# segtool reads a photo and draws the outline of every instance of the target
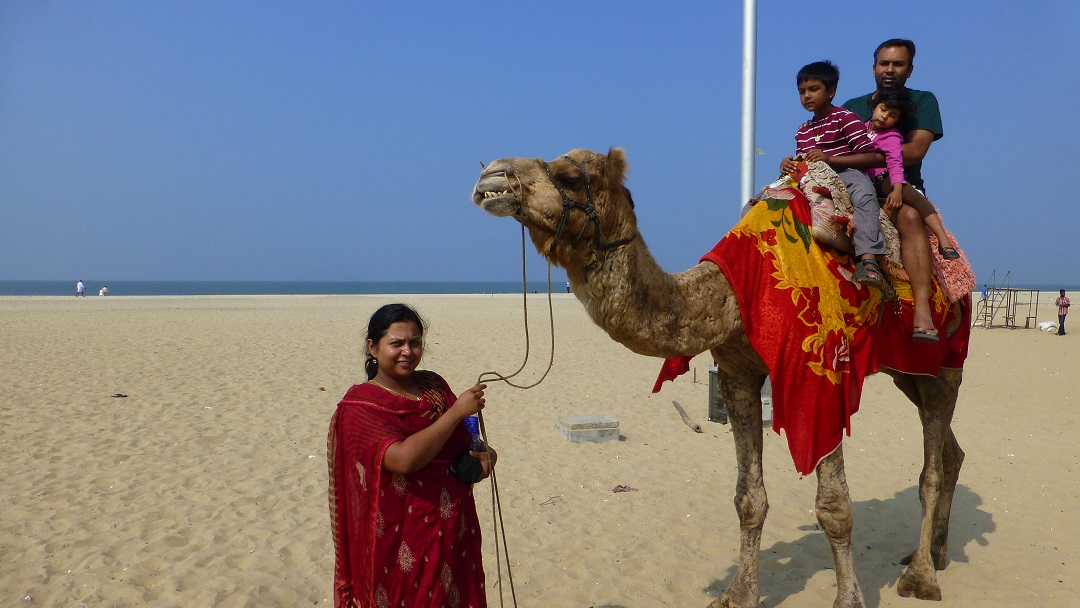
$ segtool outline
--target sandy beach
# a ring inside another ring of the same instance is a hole
[[[429,323],[423,367],[440,372],[458,393],[472,385],[483,371],[514,372],[522,363],[525,347],[521,295],[431,296],[0,297],[0,503],[0,606],[99,607],[330,606],[332,551],[327,503],[326,432],[335,405],[350,384],[361,381],[362,338],[370,312],[391,300],[412,303]],[[554,366],[542,384],[526,391],[491,382],[485,418],[491,444],[499,450],[499,488],[518,607],[705,607],[731,582],[737,557],[739,528],[732,501],[737,470],[730,427],[707,421],[708,354],[695,358],[692,372],[650,395],[660,360],[634,355],[594,326],[572,294],[554,295]],[[1076,437],[1080,427],[1080,315],[1074,333],[1061,337],[1043,331],[975,328],[953,427],[967,456],[953,504],[948,567],[938,573],[945,607],[1067,607],[1080,595],[1080,451]],[[856,569],[869,607],[924,606],[895,594],[901,558],[915,547],[919,521],[918,478],[921,461],[921,429],[915,408],[880,374],[867,379],[860,412],[844,445],[855,516]],[[770,508],[763,535],[760,579],[763,607],[831,607],[836,592],[831,553],[813,513],[816,479],[796,474],[783,437],[766,430],[765,479]],[[597,414],[619,419],[621,440],[597,444],[570,444],[552,429],[559,416]],[[545,371],[550,351],[546,295],[528,296],[532,353],[520,379],[531,384]],[[475,490],[484,532],[490,606],[500,605],[489,487],[481,483]],[[1056,321],[1055,292],[1042,293],[1038,321]],[[671,404],[677,399],[706,432],[691,432]],[[613,493],[619,484],[637,491]]]

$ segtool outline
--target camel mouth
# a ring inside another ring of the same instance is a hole
[[[497,191],[487,191],[482,194],[483,198],[480,204],[484,208],[505,205],[514,201],[516,198],[509,190]]]
[[[490,214],[501,217],[516,215],[521,207],[521,201],[511,187],[504,171],[484,173],[473,189],[472,198],[474,203]]]

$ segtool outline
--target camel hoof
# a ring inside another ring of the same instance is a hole
[[[910,567],[901,577],[897,587],[898,595],[902,597],[913,597],[922,600],[940,601],[942,598],[940,589],[935,576],[924,577],[912,572]]]

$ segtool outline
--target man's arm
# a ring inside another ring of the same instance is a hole
[[[934,132],[920,129],[908,133],[907,140],[903,145],[903,154],[904,164],[907,165],[922,161],[934,140]]]

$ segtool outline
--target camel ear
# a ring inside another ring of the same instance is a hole
[[[625,157],[625,153],[622,148],[612,147],[609,151],[606,164],[606,176],[610,183],[615,183],[622,184],[628,169],[628,165]]]

